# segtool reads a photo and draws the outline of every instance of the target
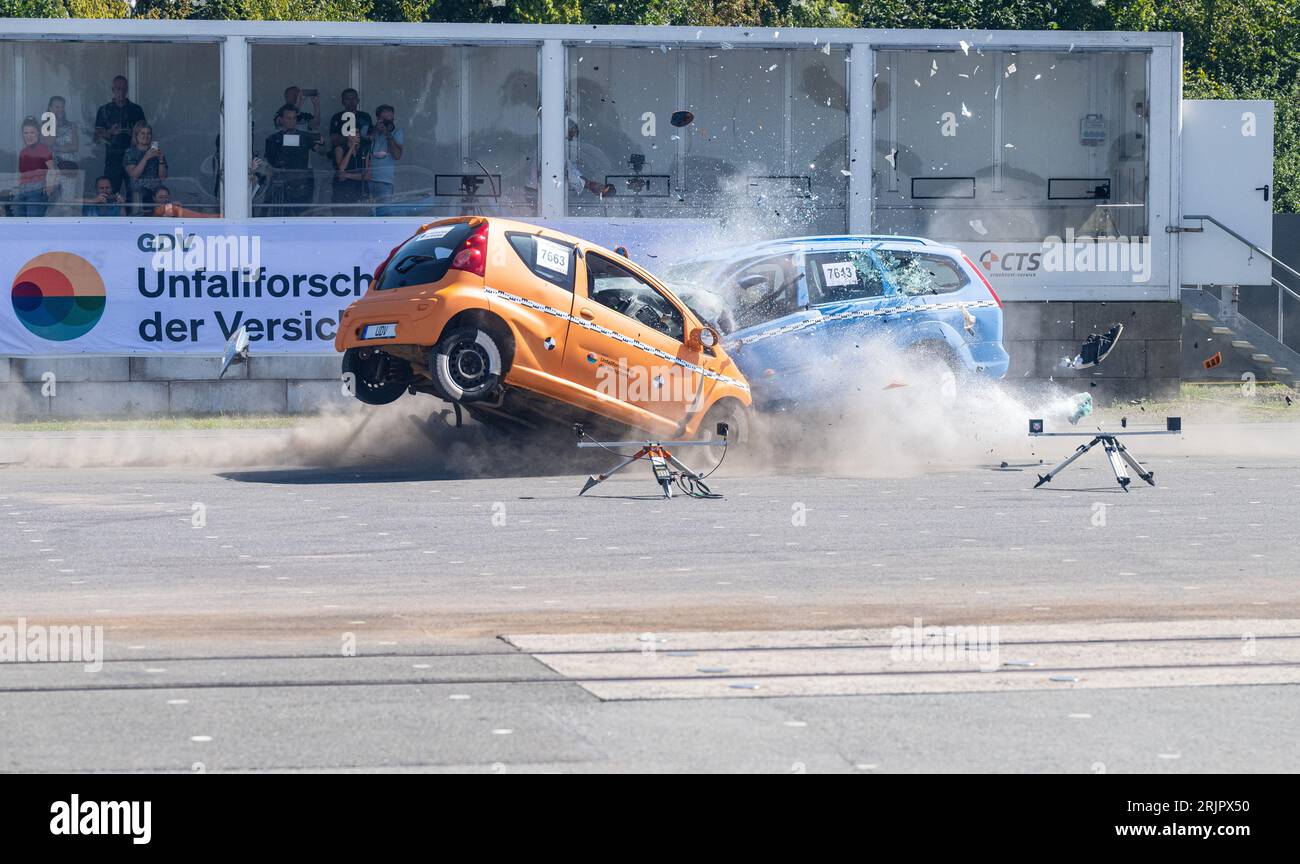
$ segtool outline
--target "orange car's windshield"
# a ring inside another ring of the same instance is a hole
[[[385,268],[374,290],[383,290],[434,283],[442,279],[448,271],[455,251],[469,235],[471,230],[468,222],[432,226],[411,238],[398,249]]]

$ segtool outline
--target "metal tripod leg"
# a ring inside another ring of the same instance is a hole
[[[1101,440],[1100,438],[1095,438],[1086,445],[1080,445],[1073,454],[1064,461],[1055,467],[1045,475],[1039,475],[1038,480],[1034,488],[1037,488],[1046,483],[1050,482],[1054,476],[1058,474],[1076,460],[1087,452]]]
[[[607,472],[597,475],[589,476],[583,488],[579,494],[580,496],[591,488],[608,479],[642,457],[643,452],[638,452]]]
[[[1109,462],[1120,486],[1127,492],[1131,479],[1126,472],[1124,462],[1121,457],[1114,438],[1108,436],[1101,439]]]
[[[1150,485],[1155,487],[1154,476],[1154,472],[1145,470],[1143,467],[1121,442],[1116,439],[1114,442],[1116,448],[1122,458],[1137,474],[1142,479]]]

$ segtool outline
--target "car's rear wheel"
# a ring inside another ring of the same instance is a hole
[[[353,347],[345,351],[342,363],[342,370],[345,380],[351,382],[351,390],[358,400],[370,405],[383,405],[391,403],[402,396],[408,385],[411,376],[409,364],[378,349]]]
[[[452,402],[469,403],[486,399],[495,391],[504,375],[503,360],[504,353],[495,336],[488,331],[472,327],[462,327],[447,332],[430,353],[429,364],[438,388]]]

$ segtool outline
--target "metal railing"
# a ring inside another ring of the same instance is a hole
[[[1184,215],[1183,219],[1188,220],[1208,221],[1249,248],[1252,252],[1257,253],[1268,260],[1275,266],[1300,280],[1300,272],[1263,249],[1211,215]],[[1300,293],[1294,290],[1276,277],[1271,275],[1271,282],[1278,288],[1277,301],[1277,341],[1285,347],[1284,337],[1285,333],[1285,296],[1290,295],[1295,301],[1300,301]]]

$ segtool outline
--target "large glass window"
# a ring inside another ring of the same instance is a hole
[[[583,44],[568,48],[569,65],[566,166],[568,213],[575,216],[714,217],[753,233],[778,235],[806,231],[840,231],[846,228],[847,151],[846,56],[844,50],[699,48],[667,46],[605,47]]]
[[[217,141],[220,130],[220,55],[216,43],[154,43],[30,41],[1,43],[0,133],[0,203],[11,216],[217,216],[219,212]]]
[[[481,213],[524,216],[537,214],[538,140],[538,52],[536,46],[446,46],[286,45],[258,43],[252,49],[253,152],[259,160],[252,205],[254,216],[441,216]]]
[[[1049,236],[1144,236],[1147,232],[1147,54],[1143,52],[981,52],[973,48],[966,51],[884,50],[876,52],[873,179],[873,231],[927,236],[950,241],[1041,241]]]

